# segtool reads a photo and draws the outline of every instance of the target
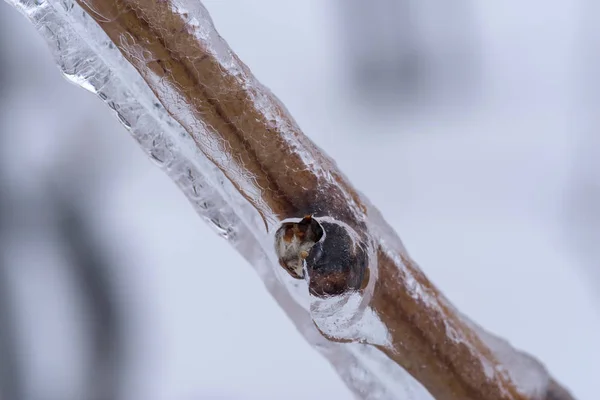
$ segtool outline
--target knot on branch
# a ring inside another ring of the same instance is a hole
[[[350,226],[330,218],[322,218],[318,220],[311,215],[307,215],[300,222],[289,222],[283,223],[276,233],[275,245],[280,264],[291,276],[297,279],[304,279],[308,276],[309,290],[311,294],[320,297],[339,295],[351,291],[358,290],[365,286],[368,281],[368,254],[361,244],[358,236]]]

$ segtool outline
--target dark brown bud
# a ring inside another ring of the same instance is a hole
[[[301,279],[305,277],[304,271],[308,272],[309,288],[312,295],[323,297],[342,294],[350,290],[360,290],[366,275],[368,258],[366,252],[348,226],[331,221],[325,220],[318,221],[311,216],[307,216],[298,223],[283,223],[276,234],[276,249],[281,266],[294,278]]]
[[[325,233],[324,237],[312,247],[305,261],[309,278],[309,289],[311,294],[321,297],[342,294],[350,290],[359,290],[362,285],[368,261],[366,252],[349,231],[349,227],[333,222],[323,221],[321,226]]]

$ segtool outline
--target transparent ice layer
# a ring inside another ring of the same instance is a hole
[[[315,327],[316,322],[321,331],[331,337],[361,339],[372,344],[385,345],[387,333],[360,295],[355,294],[342,298],[310,301],[305,282],[292,279],[281,271],[274,253],[272,231],[264,231],[265,224],[275,226],[279,221],[248,202],[220,170],[198,148],[198,144],[178,121],[173,119],[143,79],[95,22],[77,3],[71,0],[7,0],[33,23],[46,40],[60,68],[67,79],[99,96],[115,113],[118,118],[144,150],[177,184],[203,219],[245,257],[262,279],[267,289],[310,344],[331,363],[348,386],[361,399],[427,399],[432,398],[412,377],[375,347],[359,343],[338,343],[327,340]],[[206,11],[199,2],[178,2],[179,11],[194,15],[192,23],[197,24],[223,63],[230,59],[231,68],[237,67],[226,45],[215,31]],[[254,99],[258,104],[270,101],[261,97],[258,90]],[[305,164],[315,164],[308,154],[302,154]],[[216,147],[213,157],[220,157]]]

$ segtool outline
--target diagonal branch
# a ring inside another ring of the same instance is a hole
[[[310,294],[311,314],[318,329],[332,341],[365,343],[380,350],[419,381],[437,400],[570,400],[572,396],[550,377],[539,362],[479,328],[456,310],[409,257],[397,236],[362,195],[355,190],[331,160],[303,134],[282,104],[260,84],[216,32],[206,11],[201,5],[169,0],[75,0],[101,28],[127,61],[132,64],[165,109],[185,130],[198,150],[214,163],[261,216],[266,228],[252,226],[256,236],[270,242],[270,250],[293,278],[303,278],[305,268]],[[341,310],[356,299],[361,303],[345,322],[347,330],[339,329],[342,312],[323,313],[332,303]]]

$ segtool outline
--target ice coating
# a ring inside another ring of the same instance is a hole
[[[278,269],[272,265],[273,257],[266,254],[256,236],[256,232],[262,225],[262,218],[215,165],[200,152],[182,126],[171,117],[133,67],[127,62],[101,29],[73,1],[33,1],[10,2],[33,23],[46,40],[64,75],[68,80],[96,94],[112,108],[119,119],[152,160],[157,164],[174,180],[190,201],[198,213],[220,235],[229,241],[250,263],[262,279],[266,287],[306,339],[335,366],[337,371],[352,391],[363,399],[392,399],[403,393],[423,393],[420,397],[406,396],[407,399],[429,399],[429,394],[403,370],[388,360],[376,350],[361,344],[345,345],[327,340],[316,329],[307,310],[309,304],[299,305],[299,289],[294,297],[278,276]],[[386,369],[386,375],[373,373],[368,365]]]
[[[248,203],[252,208],[247,215],[253,220],[246,220],[246,213],[240,213],[275,266],[279,261],[273,250],[273,233],[284,220],[310,215],[319,218],[326,231],[310,252],[305,251],[310,293],[322,296],[339,295],[358,290],[368,269],[376,268],[374,248],[366,226],[365,209],[336,167],[300,130],[283,106],[268,90],[258,83],[244,64],[240,62],[216,32],[206,12],[200,3],[137,0],[130,2],[112,2],[96,0],[80,0],[80,4],[95,20],[124,57],[137,71],[167,113],[181,126],[189,141],[184,148],[193,148],[214,164],[235,190],[228,191],[242,194],[236,204]],[[256,213],[262,219],[265,229],[256,224]],[[287,285],[298,296],[298,285]]]
[[[398,365],[402,365],[438,399],[547,399],[548,374],[542,366],[508,346],[498,346],[456,312],[409,258],[397,236],[363,197],[352,188],[333,162],[305,137],[279,101],[251,75],[216,32],[205,9],[199,2],[135,0],[35,1],[13,1],[46,38],[64,74],[71,81],[97,94],[108,104],[152,159],[174,179],[198,212],[252,264],[270,292],[310,343],[334,365],[337,371],[353,391],[362,398],[430,398],[429,394]],[[364,287],[361,277],[352,278],[347,290],[313,290],[309,297],[309,285],[292,277],[281,268],[275,249],[275,232],[286,221],[311,215],[325,227],[324,237],[309,250],[306,259],[309,282],[318,275],[327,278],[340,271],[370,271]],[[356,250],[355,262],[330,260],[336,248],[343,248],[344,257]],[[523,381],[522,366],[526,364],[529,378]],[[518,353],[518,365],[512,365]]]

